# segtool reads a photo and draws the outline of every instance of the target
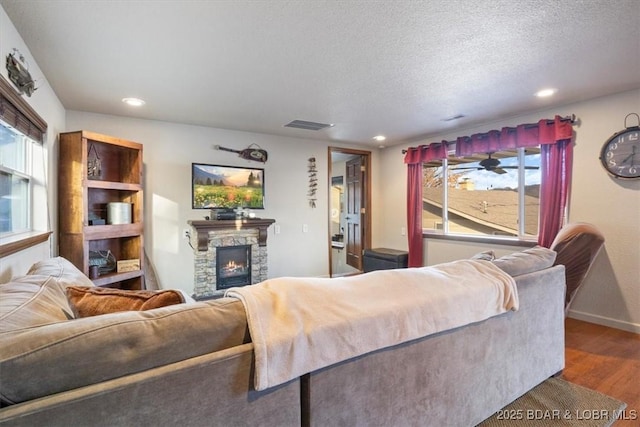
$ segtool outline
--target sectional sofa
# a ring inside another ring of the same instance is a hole
[[[488,261],[514,278],[519,300],[519,308],[470,324],[372,351],[307,372],[257,392],[255,385],[255,353],[242,300],[228,297],[210,301],[182,303],[146,310],[126,311],[79,318],[66,290],[71,286],[92,287],[92,283],[64,258],[54,258],[35,264],[28,273],[0,286],[0,425],[23,426],[113,425],[194,426],[296,426],[305,425],[384,426],[395,425],[474,426],[564,367],[564,266],[552,266],[556,253],[540,247]],[[394,280],[402,280],[406,270],[394,270]],[[371,298],[389,298],[381,294]]]

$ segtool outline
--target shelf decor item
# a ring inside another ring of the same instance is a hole
[[[121,273],[140,270],[140,260],[138,259],[131,259],[127,260],[118,260],[117,263],[117,273]]]
[[[132,210],[132,203],[116,202],[107,203],[107,224],[113,225],[120,224],[131,224],[132,222],[131,214]]]
[[[101,160],[93,143],[90,143],[88,152],[87,167],[87,171],[88,179],[101,179]]]
[[[100,275],[108,273],[114,271],[116,268],[116,260],[114,256],[109,249],[106,251],[89,251],[89,266],[98,266]]]

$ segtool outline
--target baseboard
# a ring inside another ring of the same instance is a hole
[[[638,334],[640,334],[640,324],[632,323],[606,317],[578,311],[569,309],[568,313],[568,317],[575,319],[597,324],[614,328]]]

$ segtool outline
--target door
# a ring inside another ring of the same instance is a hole
[[[346,246],[347,264],[359,270],[362,270],[362,254],[363,250],[362,243],[362,220],[363,208],[362,204],[363,186],[363,177],[364,169],[362,156],[358,156],[346,162],[346,180],[345,178],[346,200]]]
[[[362,257],[363,251],[371,247],[371,196],[370,192],[371,184],[371,152],[367,151],[340,147],[328,147],[328,210],[327,214],[328,224],[328,243],[329,277],[336,277],[362,272],[363,262]]]

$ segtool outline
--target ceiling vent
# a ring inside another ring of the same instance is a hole
[[[289,123],[283,126],[288,127],[301,129],[317,131],[323,129],[334,126],[331,124],[327,124],[307,121],[299,120],[294,120]]]

